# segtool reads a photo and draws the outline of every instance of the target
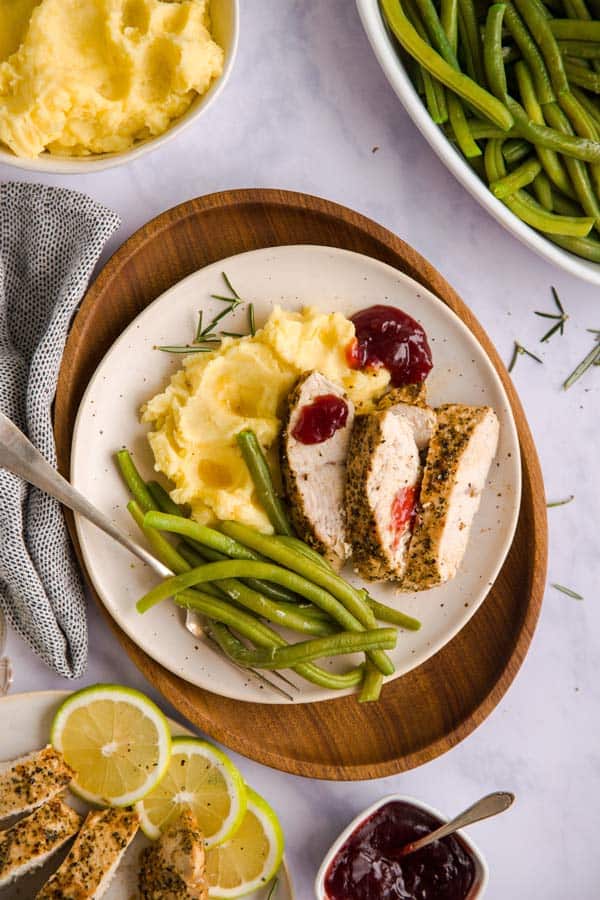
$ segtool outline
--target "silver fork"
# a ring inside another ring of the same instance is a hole
[[[7,633],[6,623],[4,613],[0,609],[0,697],[6,696],[12,684],[13,677],[13,673],[11,661],[7,656],[3,656],[4,650],[6,645]]]
[[[29,482],[81,515],[132,553],[163,578],[173,575],[172,571],[149,552],[117,527],[114,523],[91,503],[52,467],[28,439],[7,416],[0,412],[0,466]],[[251,673],[259,681],[289,700],[294,700],[293,696],[258,671],[239,666],[222,653],[229,663],[247,674]],[[193,613],[186,617],[186,628],[199,639],[206,638],[216,643],[209,633],[202,627],[202,620]],[[293,683],[276,673],[292,687],[297,688]]]

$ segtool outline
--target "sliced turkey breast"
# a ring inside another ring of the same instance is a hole
[[[424,383],[417,385],[408,385],[398,388],[392,389],[381,398],[377,405],[378,410],[389,409],[397,415],[404,416],[412,427],[416,443],[419,451],[426,450],[436,427],[436,413],[426,402],[426,391]]]
[[[89,813],[71,849],[61,865],[37,895],[36,900],[99,900],[106,892],[124,853],[136,834],[139,826],[138,814],[129,810],[117,809],[107,809]]]
[[[353,549],[353,558],[358,572],[363,578],[395,580],[401,578],[404,572],[418,492],[421,468],[419,454],[411,424],[402,416],[396,415],[392,409],[356,416],[349,447],[345,499],[347,526]]]
[[[60,798],[54,798],[38,808],[28,816],[22,819],[10,828],[0,833],[0,888],[32,870],[41,866],[79,830],[81,820],[79,815]]]
[[[284,483],[289,503],[292,522],[299,535],[311,546],[334,562],[341,562],[349,555],[344,516],[344,486],[347,451],[354,418],[354,406],[341,387],[315,370],[302,375],[288,397],[281,442],[281,463]]]
[[[71,781],[75,773],[65,762],[61,754],[49,745],[38,752],[30,754],[9,764],[9,767],[0,772],[0,820],[18,814],[30,812],[65,789]]]
[[[500,425],[492,408],[449,404],[437,408],[437,428],[429,446],[422,482],[418,515],[409,549],[407,565],[401,588],[408,591],[424,590],[445,582],[454,577],[462,561],[467,545],[471,526],[479,505],[491,463],[496,453]]]
[[[186,809],[153,846],[146,849],[142,854],[139,880],[140,900],[208,900],[208,883],[205,872],[205,853],[203,836],[192,813]]]

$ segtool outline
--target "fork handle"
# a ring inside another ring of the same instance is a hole
[[[118,528],[52,467],[25,435],[4,414],[0,413],[0,465],[56,499],[70,509],[80,514],[122,545],[163,577],[173,574],[151,554]]]

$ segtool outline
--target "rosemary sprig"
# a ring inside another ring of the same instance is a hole
[[[564,334],[564,326],[569,317],[565,311],[555,288],[551,286],[551,292],[558,310],[558,314],[535,311],[535,315],[545,318],[555,320],[555,324],[540,338],[540,342],[547,342],[554,334],[558,332],[562,335]]]
[[[547,502],[547,508],[553,508],[562,506],[566,505],[570,503],[575,499],[575,495],[569,495],[568,497],[557,501]]]
[[[199,311],[197,325],[193,343],[184,345],[160,346],[156,348],[164,352],[180,354],[187,354],[207,352],[212,352],[212,348],[204,345],[221,343],[222,336],[242,337],[242,334],[235,333],[221,332],[219,337],[214,330],[216,325],[226,316],[244,302],[232,284],[226,273],[221,273],[227,287],[231,291],[231,296],[225,296],[218,294],[212,294],[210,298],[226,302],[226,307],[214,317],[208,325],[203,328],[203,312]],[[253,322],[254,314],[252,310],[251,321]]]
[[[276,877],[273,881],[267,897],[267,900],[274,900],[276,891],[278,886],[278,881],[280,880]]]
[[[590,329],[587,330],[596,334],[594,346],[568,377],[563,384],[563,389],[566,390],[569,388],[592,366],[600,363],[600,332]]]
[[[518,341],[514,341],[514,348],[512,357],[508,369],[508,373],[512,372],[516,363],[518,356],[524,354],[530,357],[540,364],[544,364],[541,359],[523,346]]]
[[[584,600],[583,596],[571,589],[562,585],[556,583],[552,583],[551,587],[559,591],[576,600],[580,601]]]

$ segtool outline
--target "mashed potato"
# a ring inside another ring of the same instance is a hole
[[[253,429],[262,445],[269,453],[272,470],[278,475],[276,445],[285,399],[299,375],[316,368],[327,377],[343,385],[354,402],[363,407],[383,393],[389,382],[389,373],[384,369],[368,372],[352,370],[346,361],[346,349],[354,337],[354,324],[339,313],[324,314],[311,307],[295,314],[276,307],[264,327],[253,337],[225,340],[215,353],[188,356],[164,392],[154,397],[142,410],[142,420],[152,426],[149,441],[155,457],[156,470],[165,474],[176,486],[171,496],[176,502],[190,504],[193,517],[205,523],[217,519],[234,519],[267,532],[272,530],[254,491],[250,476],[236,444],[236,434],[245,428]]]
[[[174,120],[185,112],[197,95],[204,93],[223,69],[223,51],[212,39],[209,29],[208,0],[183,0],[169,3],[162,0],[25,0],[0,0],[0,73],[0,140],[18,156],[32,158],[46,150],[59,155],[80,155],[125,151],[136,141],[162,134]]]

